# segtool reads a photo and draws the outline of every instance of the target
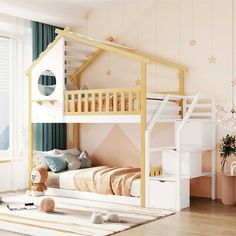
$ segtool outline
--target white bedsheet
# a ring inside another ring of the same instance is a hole
[[[62,173],[61,172],[59,183],[60,189],[75,190],[76,190],[75,186],[74,185],[74,180],[73,180],[76,173],[77,173],[81,170],[69,170],[71,171],[66,171]],[[137,179],[133,181],[131,185],[131,196],[136,197],[140,197],[140,179]]]
[[[60,189],[62,189],[75,190],[74,181],[73,179],[76,173],[79,173],[77,172],[81,170],[68,170],[70,171],[66,171],[62,173],[61,172],[59,183]]]

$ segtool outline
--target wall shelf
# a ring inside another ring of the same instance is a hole
[[[32,100],[32,102],[35,102],[39,104],[40,105],[42,105],[44,103],[51,103],[49,104],[54,105],[56,101],[57,102],[59,100],[52,99],[48,99],[46,100]]]

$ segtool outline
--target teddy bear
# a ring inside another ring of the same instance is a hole
[[[39,166],[34,167],[31,172],[31,180],[33,184],[32,183],[31,194],[33,196],[43,196],[44,194],[44,192],[47,188],[45,184],[46,181],[48,177],[48,172],[46,168],[43,165],[39,165]]]

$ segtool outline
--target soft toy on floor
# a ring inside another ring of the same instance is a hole
[[[101,213],[99,212],[95,212],[95,210],[92,214],[90,219],[91,223],[96,224],[102,224],[103,222],[103,218]]]
[[[31,190],[32,190],[31,193],[32,196],[40,196],[44,195],[44,192],[47,188],[45,184],[46,181],[48,177],[48,172],[44,166],[40,165],[32,169],[31,174],[31,180],[33,184]]]
[[[109,212],[103,217],[103,218],[105,222],[120,223],[121,221],[118,214],[117,213]]]

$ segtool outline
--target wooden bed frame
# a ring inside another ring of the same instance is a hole
[[[26,72],[29,83],[29,175],[32,168],[33,140],[33,128],[32,123],[36,121],[32,120],[35,112],[34,107],[40,109],[45,106],[48,109],[55,107],[62,101],[62,118],[55,122],[64,122],[75,123],[76,117],[86,116],[87,120],[79,120],[83,122],[91,122],[91,117],[98,118],[96,123],[110,120],[104,117],[115,117],[109,121],[111,122],[123,122],[127,121],[133,123],[141,123],[140,136],[141,143],[140,147],[141,153],[141,193],[140,204],[143,208],[145,205],[145,133],[147,127],[146,114],[147,72],[147,65],[151,63],[155,63],[176,69],[178,73],[179,87],[177,91],[168,91],[167,94],[173,94],[184,95],[184,82],[185,74],[188,70],[187,67],[159,57],[142,52],[117,44],[105,41],[96,40],[82,35],[71,32],[68,27],[63,30],[56,29],[57,36],[55,40],[50,44],[48,46],[32,64]],[[61,87],[62,99],[61,101],[56,98],[34,98],[34,81],[38,79],[38,74],[36,73],[42,65],[46,63],[47,59],[59,50],[61,58],[61,66],[64,66],[62,69],[60,68],[62,78],[64,81],[65,76],[64,71],[65,65],[64,58],[66,47],[64,46],[67,39],[76,41],[78,43],[97,48],[98,49],[85,60],[76,70],[73,74],[69,76],[70,80],[74,81],[79,78],[80,74],[96,59],[98,55],[105,51],[119,54],[137,61],[140,63],[140,76],[139,76],[141,84],[139,87],[129,88],[117,88],[97,90],[77,91],[67,91],[63,92],[63,87]],[[69,111],[68,106],[68,100],[70,99],[74,105],[76,98],[80,104],[82,96],[84,99],[85,110],[82,112],[79,107],[78,113],[73,110]],[[134,96],[137,100],[138,107],[136,111],[132,109],[131,102]],[[110,96],[113,96],[114,105],[112,110],[109,109],[108,101]],[[117,96],[120,96],[121,102],[121,110],[118,112],[116,104]],[[99,101],[99,110],[95,111],[95,96]],[[128,110],[124,110],[125,98],[129,100],[129,106]],[[105,109],[102,110],[102,98],[106,101]],[[90,112],[88,109],[88,102],[90,99],[92,103]],[[48,122],[55,123],[54,118],[48,118]],[[32,185],[29,177],[29,187]],[[137,119],[129,118],[136,116]]]

